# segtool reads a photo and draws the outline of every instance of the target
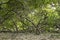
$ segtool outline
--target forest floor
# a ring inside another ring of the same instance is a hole
[[[0,40],[60,40],[60,33],[42,33],[38,35],[31,33],[0,33]]]

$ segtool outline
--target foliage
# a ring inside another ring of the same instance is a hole
[[[38,34],[42,32],[59,32],[60,28],[60,20],[59,22],[60,18],[60,3],[59,5],[60,1],[58,0],[0,0],[0,30],[3,31],[7,31],[18,32],[22,31],[27,32],[36,32]]]

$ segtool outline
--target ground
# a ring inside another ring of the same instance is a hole
[[[42,33],[38,35],[31,33],[0,33],[0,40],[60,40],[60,34],[58,33]]]

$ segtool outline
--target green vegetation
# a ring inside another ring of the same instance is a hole
[[[18,32],[22,31],[27,32],[34,32],[38,34],[38,33],[45,32],[60,32],[59,29],[60,31],[60,0],[0,0],[0,31],[5,31]]]

